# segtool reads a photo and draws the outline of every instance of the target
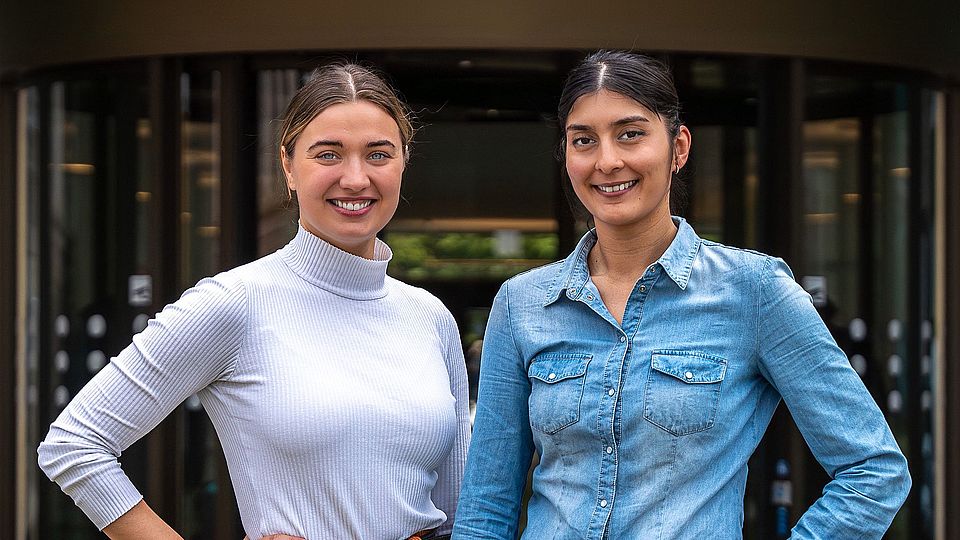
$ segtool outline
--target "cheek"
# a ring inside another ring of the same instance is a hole
[[[398,200],[400,195],[402,180],[402,168],[386,170],[377,171],[376,176],[370,177],[374,182],[379,195],[385,200]]]
[[[570,179],[575,185],[589,176],[589,175],[592,170],[592,164],[585,159],[572,156],[569,153],[565,162],[567,173]]]

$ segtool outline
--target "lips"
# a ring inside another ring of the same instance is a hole
[[[633,181],[624,182],[619,184],[605,185],[598,185],[593,187],[606,194],[616,194],[625,191],[629,189],[638,183],[638,180],[631,180]]]

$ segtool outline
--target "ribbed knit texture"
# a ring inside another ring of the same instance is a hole
[[[378,239],[373,261],[339,250],[302,229],[282,250],[249,264],[201,281],[150,321],[146,329],[85,386],[53,424],[39,451],[39,465],[101,530],[143,499],[116,461],[122,451],[153,428],[183,400],[197,392],[222,441],[246,534],[253,540],[269,534],[286,533],[311,539],[342,538],[397,540],[429,527],[451,531],[469,438],[466,373],[458,331],[450,313],[432,294],[385,276],[392,252]]]

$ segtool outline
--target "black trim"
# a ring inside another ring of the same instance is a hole
[[[17,147],[16,142],[17,94],[13,86],[0,82],[0,156],[8,156],[8,159],[0,159],[0,260],[6,261],[0,265],[0,329],[16,329],[17,291],[17,218],[18,214],[16,168]],[[0,538],[14,538],[16,523],[16,491],[17,441],[16,415],[18,410],[16,381],[17,369],[17,331],[0,331],[0,416],[0,433],[5,434],[4,440],[9,442],[0,445],[0,501],[10,501],[0,505]]]

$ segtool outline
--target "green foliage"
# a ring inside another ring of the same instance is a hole
[[[411,232],[388,233],[386,239],[394,253],[390,268],[391,275],[411,281],[439,280],[480,279],[502,280],[527,269],[557,259],[558,241],[555,233],[525,233],[522,240],[523,252],[519,257],[506,259],[496,257],[494,233],[455,232],[425,233]]]

